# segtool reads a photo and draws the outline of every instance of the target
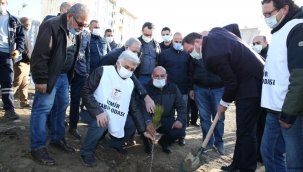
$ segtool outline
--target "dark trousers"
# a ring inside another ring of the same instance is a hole
[[[172,129],[172,126],[173,124],[176,120],[173,118],[162,118],[160,122],[161,122],[162,126],[157,129],[157,132],[162,134],[164,135],[160,138],[162,139],[164,144],[166,144],[170,145],[178,139],[185,135],[186,124],[183,124],[183,127],[180,129]]]
[[[248,99],[238,100],[236,103],[236,123],[237,127],[236,136],[237,137],[236,142],[233,159],[233,163],[238,165],[240,170],[249,172],[250,171],[255,171],[257,166],[257,139],[256,137],[257,123],[260,113],[260,98],[250,98]]]
[[[77,128],[77,126],[79,119],[79,111],[81,95],[81,91],[84,85],[86,77],[80,75],[75,72],[73,79],[71,80],[70,91],[71,96],[70,109],[69,120],[69,124],[70,128],[75,129]]]
[[[257,126],[257,137],[258,151],[258,155],[257,153],[258,159],[262,160],[262,158],[260,150],[262,138],[264,131],[266,120],[266,116],[268,112],[267,112],[265,108],[262,108],[261,111],[260,115],[258,119]]]
[[[194,100],[192,100],[189,96],[188,100],[187,111],[187,122],[192,124],[196,124],[198,117],[198,109]],[[189,117],[189,114],[191,114],[191,117]]]
[[[0,77],[1,91],[2,95],[3,107],[5,110],[13,109],[14,107],[13,85],[14,74],[13,71],[13,62],[11,58],[9,53],[0,52],[0,72],[1,76]]]

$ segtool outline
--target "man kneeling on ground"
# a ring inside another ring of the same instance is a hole
[[[140,62],[137,55],[130,51],[124,51],[119,57],[116,66],[103,66],[96,68],[90,76],[82,91],[82,98],[84,106],[80,114],[80,116],[83,122],[88,124],[89,126],[83,145],[80,151],[82,161],[85,166],[94,166],[97,164],[93,154],[98,141],[107,129],[112,138],[107,142],[107,147],[108,147],[122,154],[126,154],[127,152],[122,146],[129,138],[137,127],[138,132],[153,141],[155,137],[145,130],[144,118],[140,111],[138,104],[135,98],[134,84],[130,77]]]
[[[158,143],[162,146],[162,150],[167,153],[171,153],[169,146],[171,145],[178,139],[185,135],[187,112],[186,103],[182,97],[182,95],[178,88],[175,84],[167,82],[167,75],[166,71],[163,67],[159,66],[153,70],[152,79],[150,83],[145,86],[147,93],[154,101],[156,105],[162,105],[164,109],[163,113],[160,121],[161,125],[156,131],[151,122],[151,114],[147,112],[146,107],[145,109],[144,101],[141,101],[141,111],[143,112],[146,124],[146,128],[153,136],[157,132],[163,134]],[[144,143],[145,147],[145,152],[149,154],[151,153],[151,147],[148,138],[143,138]],[[177,117],[175,120],[175,112],[177,109]]]

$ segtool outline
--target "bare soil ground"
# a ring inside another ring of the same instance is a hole
[[[78,128],[84,137],[80,140],[76,139],[67,132],[66,133],[66,139],[69,144],[78,150],[74,153],[66,153],[48,147],[50,154],[56,161],[56,165],[52,166],[42,166],[33,161],[30,152],[30,136],[29,127],[30,129],[29,119],[31,111],[27,109],[19,109],[19,99],[15,98],[16,112],[20,115],[20,119],[13,121],[4,117],[4,111],[0,111],[0,171],[21,172],[51,172],[84,171],[91,172],[95,171],[104,172],[146,172],[150,171],[151,157],[143,152],[143,143],[139,136],[136,137],[137,145],[126,147],[128,154],[123,155],[98,145],[95,151],[95,156],[98,162],[97,167],[84,167],[80,159],[79,150],[83,142],[88,126],[80,121]],[[182,147],[176,143],[171,148],[172,154],[168,155],[161,151],[161,147],[156,142],[154,149],[154,159],[152,169],[153,172],[175,172],[179,171],[179,164],[191,150],[198,150],[202,142],[201,140],[202,136],[200,127],[189,126],[186,131],[186,145]],[[232,159],[236,137],[235,136],[236,129],[235,118],[235,107],[231,106],[226,114],[224,139],[225,143],[226,155],[222,156],[213,150],[205,153],[204,156],[206,163],[198,168],[197,172],[210,172],[219,171],[221,166],[230,164]],[[261,172],[265,171],[263,165],[258,163],[257,172]],[[30,90],[31,104],[34,91]],[[161,136],[157,134],[157,140]],[[0,101],[0,105],[2,108],[2,101]]]

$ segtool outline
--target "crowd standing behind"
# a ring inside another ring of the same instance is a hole
[[[199,113],[203,141],[217,113],[219,119],[205,151],[214,149],[221,155],[225,155],[224,142],[224,126],[225,112],[233,101],[236,106],[236,141],[232,163],[220,168],[225,171],[256,171],[257,161],[263,162],[266,171],[292,172],[303,171],[303,70],[303,41],[303,9],[294,4],[294,0],[262,0],[262,11],[266,23],[272,30],[272,42],[268,43],[265,36],[259,35],[254,38],[251,47],[242,41],[238,24],[232,24],[199,33],[193,32],[183,37],[180,32],[172,32],[169,27],[164,27],[161,32],[163,42],[159,43],[154,39],[154,24],[148,21],[143,24],[140,37],[136,38],[130,37],[121,48],[113,38],[113,30],[109,28],[105,30],[103,37],[100,29],[103,24],[96,19],[88,21],[89,10],[86,5],[79,3],[73,5],[64,1],[57,16],[47,15],[40,26],[36,42],[33,48],[27,35],[32,23],[29,18],[23,17],[19,20],[7,11],[8,0],[0,0],[0,79],[4,116],[10,119],[18,119],[19,115],[14,111],[14,94],[19,90],[20,107],[31,109],[30,124],[30,147],[33,160],[42,165],[54,165],[55,161],[48,153],[46,144],[48,133],[50,146],[66,152],[75,152],[74,148],[68,145],[65,139],[65,126],[69,125],[68,132],[78,139],[82,139],[82,135],[77,129],[79,118],[89,126],[80,152],[82,163],[87,166],[97,165],[94,155],[95,146],[107,133],[110,137],[105,146],[122,154],[128,154],[122,146],[125,142],[135,144],[134,134],[138,133],[144,144],[144,152],[151,154],[151,146],[156,142],[155,133],[163,134],[157,142],[165,153],[172,153],[170,147],[177,139],[181,146],[185,145],[186,127],[190,125],[199,126],[196,122]],[[165,108],[161,118],[162,127],[156,129],[150,121],[155,109],[155,104],[161,105]],[[28,77],[30,71],[36,88],[32,106],[28,100]],[[65,123],[66,109],[70,104],[69,121]],[[191,108],[191,122],[188,116]]]

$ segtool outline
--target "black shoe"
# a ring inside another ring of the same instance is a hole
[[[58,141],[53,143],[49,143],[50,146],[53,147],[57,148],[64,151],[71,152],[75,152],[75,149],[74,148],[69,146],[66,142],[64,138],[63,138]]]
[[[261,163],[263,163],[263,160],[261,156],[257,156],[257,161]]]
[[[109,148],[116,151],[121,154],[125,154],[124,155],[128,153],[129,152],[121,147],[123,146],[121,146],[117,148],[109,147]]]
[[[77,129],[73,129],[69,128],[68,132],[78,139],[81,139],[82,136]]]
[[[234,171],[238,171],[239,169],[237,165],[236,164],[232,164],[228,166],[223,166],[222,165],[221,170],[226,171],[233,172]]]
[[[35,161],[40,164],[45,165],[51,166],[55,164],[55,163],[54,159],[51,158],[48,153],[46,149],[47,148],[43,148],[36,150],[32,150],[31,153],[32,156],[34,161]]]
[[[94,154],[91,154],[87,155],[81,155],[80,157],[82,161],[83,165],[92,167],[97,165],[97,163],[93,155]]]
[[[180,146],[185,146],[185,142],[186,144],[184,137],[183,139],[179,139],[178,143],[179,143]]]
[[[10,109],[5,111],[5,115],[4,116],[6,117],[14,120],[19,118],[19,116],[15,111],[14,109]]]
[[[158,142],[160,146],[161,144],[163,152],[170,154],[171,152],[171,151],[168,145],[164,143],[161,139],[161,137],[159,141]]]
[[[145,146],[144,152],[148,154],[151,154],[152,152],[152,148],[153,144],[147,137],[146,139],[143,135],[143,139],[142,137],[144,145],[144,148]]]

